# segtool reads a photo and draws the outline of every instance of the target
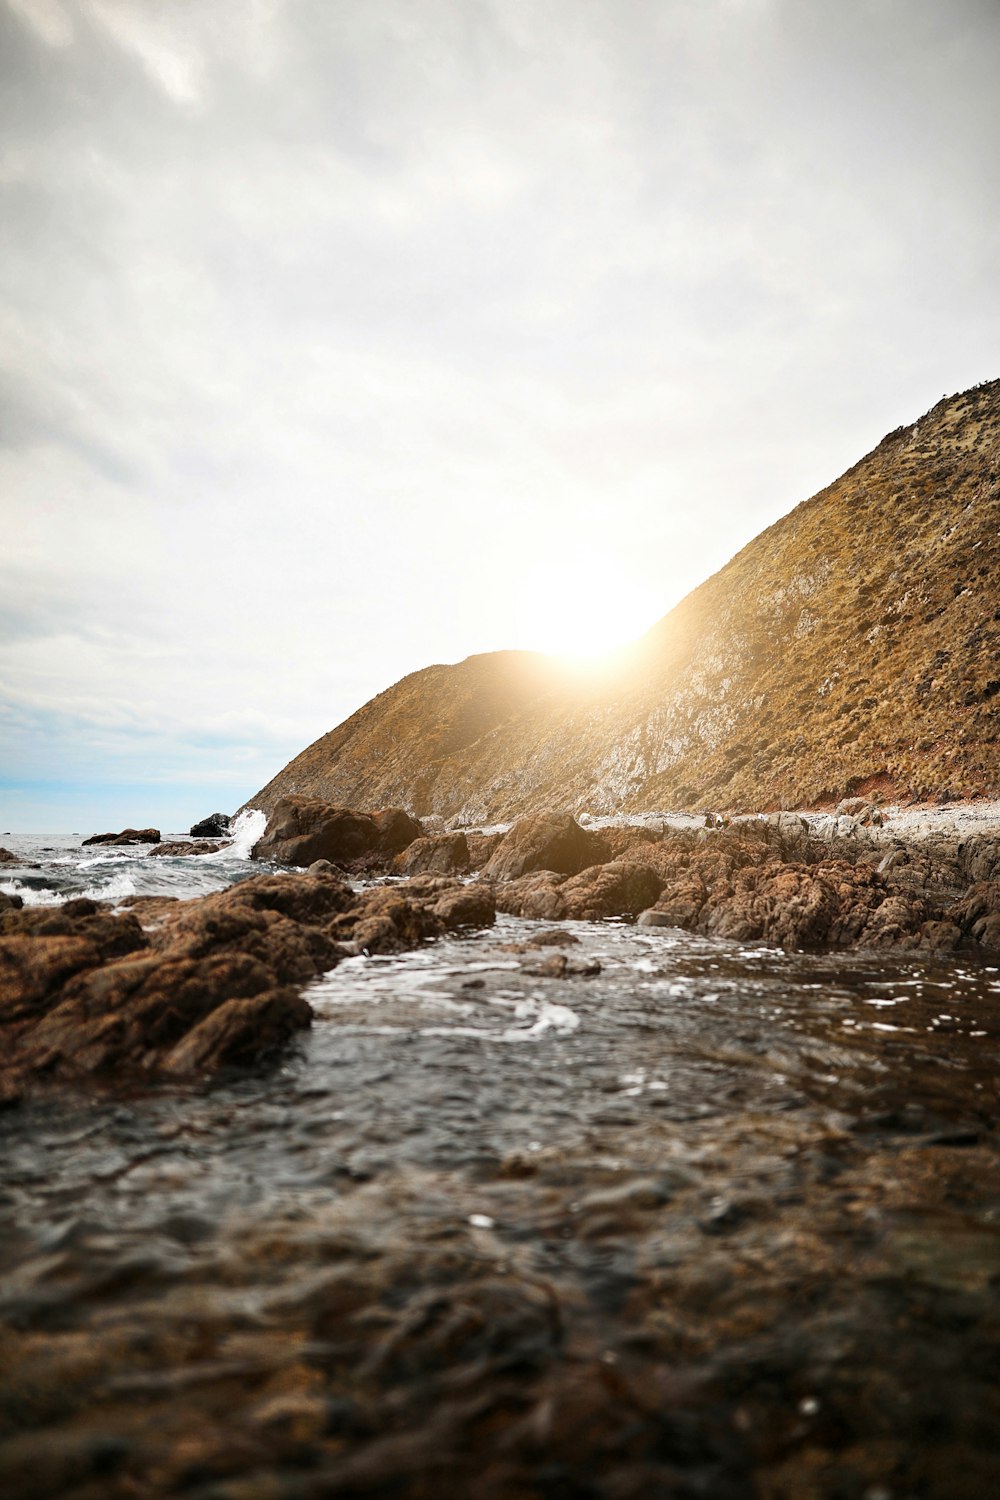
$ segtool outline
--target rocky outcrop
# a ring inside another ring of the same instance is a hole
[[[293,759],[249,804],[268,810],[293,789],[356,807],[392,802],[472,824],[504,821],[556,807],[590,813],[688,808],[701,811],[808,807],[858,797],[868,809],[877,790],[886,800],[939,795],[1000,796],[1000,634],[995,585],[1000,569],[1000,381],[943,400],[915,424],[892,433],[848,472],[760,535],[660,621],[606,675],[583,681],[542,660],[501,653],[413,673]]]
[[[189,833],[191,837],[200,839],[219,838],[226,836],[229,832],[231,819],[229,815],[217,812],[198,822],[190,828]]]
[[[21,864],[21,857],[6,848],[0,847],[0,864]]]
[[[412,843],[422,832],[420,824],[402,809],[389,808],[370,815],[313,798],[291,796],[281,799],[272,812],[263,834],[250,853],[253,859],[304,867],[322,858],[338,864],[374,854],[388,858]]]
[[[221,848],[226,847],[220,840],[212,840],[205,839],[192,842],[178,841],[163,843],[156,846],[149,850],[150,857],[179,857],[217,853]]]
[[[511,880],[532,871],[547,870],[569,875],[608,859],[610,851],[599,836],[586,832],[568,813],[544,813],[518,821],[502,839],[482,870],[483,876],[490,879]]]
[[[417,839],[395,859],[393,867],[395,872],[401,875],[413,875],[422,873],[439,874],[465,874],[470,868],[469,847],[464,833],[457,832]]]
[[[83,847],[100,845],[117,846],[127,846],[145,844],[157,844],[161,842],[161,834],[159,830],[154,828],[137,829],[127,828],[116,834],[111,832],[90,836],[82,841]]]
[[[534,872],[498,886],[496,900],[497,910],[514,915],[545,920],[597,920],[618,916],[635,916],[657,899],[663,882],[647,865],[610,862],[591,867],[571,877],[561,876],[549,871]]]
[[[90,900],[72,900],[57,908],[0,908],[0,1102],[11,1102],[36,1085],[97,1078],[108,1083],[209,1073],[266,1059],[311,1022],[311,1010],[300,989],[350,953],[398,952],[448,931],[493,922],[496,911],[490,886],[473,890],[456,881],[424,877],[405,887],[379,887],[358,893],[330,874],[317,876],[260,876],[211,896],[183,902],[162,898],[133,898],[129,911],[114,913]]]

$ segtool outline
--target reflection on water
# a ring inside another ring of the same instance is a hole
[[[616,924],[567,926],[600,974],[559,980],[532,973],[544,951],[517,951],[538,925],[504,918],[494,932],[440,942],[403,957],[349,960],[311,991],[317,1017],[311,1037],[274,1072],[187,1091],[31,1106],[2,1118],[0,1420],[4,1494],[261,1496],[348,1495],[625,1496],[971,1496],[998,1492],[1000,1181],[995,1149],[1000,972],[963,961],[785,954]]]

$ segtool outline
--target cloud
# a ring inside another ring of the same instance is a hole
[[[1000,129],[993,102],[1000,27],[994,5],[758,0],[748,3],[449,3],[210,0],[183,8],[133,0],[0,0],[0,492],[4,497],[0,671],[11,704],[44,715],[68,766],[79,753],[80,724],[113,723],[153,754],[143,726],[180,743],[210,777],[218,742],[198,739],[222,706],[279,722],[290,753],[408,670],[478,650],[535,644],[546,619],[584,617],[596,598],[628,634],[627,593],[656,617],[753,535],[943,393],[994,375],[1000,325],[993,184]]]

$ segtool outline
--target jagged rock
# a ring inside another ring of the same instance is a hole
[[[217,812],[198,822],[189,829],[190,837],[203,839],[224,837],[229,831],[231,820],[229,815]]]
[[[149,850],[149,857],[175,857],[192,856],[218,852],[221,847],[230,847],[217,840],[200,840],[193,843],[180,841],[163,843]]]
[[[315,799],[285,797],[277,804],[268,821],[263,834],[251,851],[251,858],[282,864],[306,866],[321,858],[337,861],[354,858],[375,849],[380,835],[373,819],[365,815]]]
[[[4,847],[0,847],[0,864],[22,864],[21,857]]]
[[[422,836],[424,831],[420,822],[400,807],[391,807],[373,812],[372,817],[378,831],[377,850],[387,856],[398,854]]]
[[[392,808],[370,815],[314,799],[289,796],[282,799],[275,808],[260,839],[251,851],[251,858],[282,864],[307,866],[320,859],[343,863],[374,855],[387,858],[420,836],[420,825],[400,808]]]
[[[469,853],[469,868],[473,871],[481,871],[485,865],[502,842],[505,836],[502,832],[489,833],[465,832],[466,840]]]
[[[82,846],[108,845],[113,846],[127,846],[141,844],[157,844],[161,842],[161,834],[159,830],[154,828],[139,829],[127,828],[118,833],[107,833],[90,836],[82,841]]]
[[[9,910],[20,909],[23,905],[23,898],[18,894],[14,893],[0,892],[0,913]]]
[[[469,851],[465,833],[455,832],[417,839],[393,861],[393,870],[400,875],[412,875],[422,873],[443,874],[466,873],[469,868]]]
[[[656,900],[663,883],[660,877],[647,866],[629,863],[609,862],[586,870],[569,877],[549,871],[537,871],[510,882],[498,885],[496,889],[497,910],[515,915],[546,920],[597,920],[613,916],[636,915]]]
[[[563,874],[572,875],[609,857],[609,849],[600,837],[583,829],[570,814],[544,813],[519,820],[506,834],[482,870],[483,877],[500,880],[515,879],[531,871],[548,870]]]

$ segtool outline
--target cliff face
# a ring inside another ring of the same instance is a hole
[[[769,528],[653,627],[611,677],[588,685],[561,678],[557,664],[527,653],[498,653],[411,674],[303,752],[246,805],[267,809],[294,790],[360,808],[400,803],[419,815],[434,812],[481,822],[554,807],[590,812],[672,808],[745,810],[805,806],[856,791],[882,790],[887,797],[1000,795],[1000,384],[999,380],[943,401],[912,426],[897,431],[834,483]]]

